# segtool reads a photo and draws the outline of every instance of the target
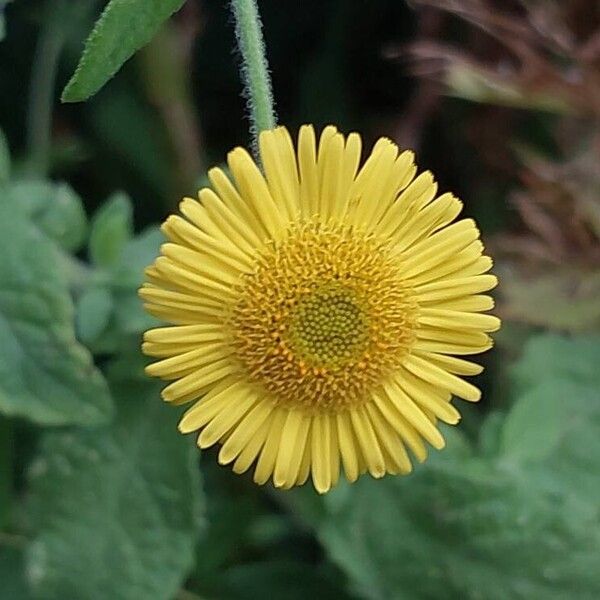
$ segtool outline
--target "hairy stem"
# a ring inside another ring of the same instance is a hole
[[[251,126],[250,131],[253,138],[253,146],[256,153],[258,146],[258,136],[261,131],[275,127],[276,119],[273,103],[273,99],[261,23],[256,0],[231,0],[232,11],[235,19],[237,44],[242,56],[242,63],[241,72],[244,83],[244,95],[247,99],[250,113]]]

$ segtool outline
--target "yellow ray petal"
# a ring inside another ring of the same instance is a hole
[[[447,256],[445,262],[434,265],[432,268],[414,273],[411,278],[407,278],[407,282],[414,286],[418,286],[451,278],[458,278],[457,273],[474,263],[482,256],[483,246],[480,240],[476,240],[465,248],[451,256]]]
[[[159,319],[177,325],[187,325],[199,323],[210,322],[216,323],[222,320],[222,310],[204,307],[200,307],[196,310],[186,310],[179,307],[178,308],[170,307],[163,303],[159,304],[153,303],[144,303],[143,307],[146,312]]]
[[[178,287],[185,291],[191,291],[201,296],[205,295],[222,301],[235,298],[233,288],[200,273],[194,272],[177,263],[166,257],[162,256],[156,259],[154,266],[158,274],[159,278],[170,282],[171,286]]]
[[[415,155],[413,151],[409,150],[405,150],[400,153],[395,162],[391,176],[391,181],[395,183],[395,187],[394,196],[396,196],[410,184],[414,177],[417,169],[414,163]]]
[[[422,352],[416,351],[413,353],[424,359],[431,361],[437,365],[456,375],[469,376],[474,376],[479,374],[483,371],[483,367],[480,365],[469,361],[446,355],[432,352]]]
[[[443,330],[438,328],[421,327],[416,331],[417,337],[417,342],[422,339],[431,341],[453,343],[460,345],[478,347],[488,344],[490,340],[489,336],[485,333],[473,331]]]
[[[262,485],[272,476],[280,446],[283,427],[287,417],[288,410],[277,407],[272,416],[269,430],[267,434],[266,440],[263,446],[255,469],[254,478],[255,483]]]
[[[368,414],[362,405],[350,410],[350,415],[353,429],[357,440],[364,457],[368,471],[373,477],[377,478],[382,477],[385,473],[385,463],[370,420]]]
[[[312,418],[311,435],[311,449],[312,465],[311,469],[313,484],[318,493],[326,493],[331,487],[331,460],[330,456],[331,448],[331,438],[332,433],[329,421],[326,414],[317,414]]]
[[[364,221],[363,225],[366,230],[371,231],[376,230],[381,217],[387,212],[395,198],[397,183],[395,176],[394,167],[398,154],[398,149],[396,145],[392,145],[383,152],[373,170],[373,173],[365,184],[362,194],[362,201],[365,205]]]
[[[497,331],[500,327],[500,319],[492,315],[442,309],[430,307],[425,307],[420,310],[418,321],[420,324],[443,329],[458,330],[477,330],[485,332],[490,332]]]
[[[210,181],[216,192],[230,208],[234,212],[238,215],[243,222],[247,224],[255,246],[259,246],[267,236],[267,231],[262,224],[256,213],[251,205],[243,199],[229,179],[221,169],[214,168],[208,171],[208,176]]]
[[[437,417],[447,424],[457,424],[460,420],[460,414],[456,408],[450,404],[451,394],[444,389],[440,390],[430,383],[420,379],[404,368],[400,373],[395,374],[394,379],[396,383],[399,387],[403,388],[407,395],[415,401],[433,423]]]
[[[373,424],[373,428],[380,443],[380,447],[386,451],[398,473],[409,474],[412,470],[412,465],[403,443],[397,432],[393,428],[388,421],[384,419],[380,412],[376,407],[374,403],[370,402],[366,404],[366,408]]]
[[[302,463],[306,459],[307,453],[307,449],[310,445],[311,416],[305,415],[299,428],[295,438],[294,447],[291,458],[288,465],[288,476],[283,485],[283,489],[289,489],[295,485],[299,485],[298,480],[306,481],[310,467],[310,463],[308,467]]]
[[[279,137],[281,158],[284,171],[285,177],[289,179],[289,185],[292,189],[292,195],[295,200],[294,204],[295,206],[294,216],[298,216],[300,195],[299,184],[299,171],[294,147],[292,139],[286,127],[277,127],[275,130],[276,135]]]
[[[170,343],[164,344],[166,343],[142,342],[142,352],[147,356],[157,358],[167,358],[189,352],[198,348],[198,344],[194,343]]]
[[[354,199],[360,198],[363,194],[366,185],[372,177],[374,170],[382,154],[395,146],[392,141],[387,138],[383,137],[377,140],[365,162],[359,170],[351,190],[351,197]]]
[[[147,302],[161,304],[174,308],[181,308],[185,310],[192,311],[204,309],[218,309],[222,308],[222,303],[208,296],[193,295],[186,292],[167,290],[149,284],[145,284],[140,289],[138,295]]]
[[[343,156],[344,150],[344,139],[341,134],[336,133],[327,138],[319,154],[319,169],[320,173],[319,192],[319,212],[323,222],[329,221],[339,210],[345,200],[342,196]]]
[[[271,238],[277,240],[281,238],[286,226],[286,219],[272,197],[266,182],[263,176],[247,151],[241,148],[236,148],[228,154],[228,162],[237,185],[241,193],[253,207],[254,212],[258,215]]]
[[[472,294],[476,294],[487,291],[493,288],[497,285],[497,278],[493,275],[477,275],[475,276],[458,279],[451,279],[424,284],[416,287],[415,290],[417,296],[418,302],[429,302],[453,299]]]
[[[402,386],[400,381],[397,379],[393,382],[385,382],[385,391],[405,418],[433,447],[440,449],[444,447],[445,443],[443,437],[439,431],[426,416],[418,405]]]
[[[423,271],[431,269],[441,262],[463,250],[479,237],[479,232],[471,220],[463,220],[440,231],[405,251],[402,256],[404,277],[409,278]],[[417,252],[413,249],[417,247],[421,247]]]
[[[480,390],[473,385],[437,366],[415,355],[410,355],[405,362],[405,367],[416,376],[424,380],[439,386],[468,401],[474,402],[479,401],[481,394]]]
[[[493,344],[490,338],[483,344],[478,346],[468,345],[462,345],[457,343],[451,342],[422,339],[417,338],[417,339],[414,343],[413,349],[417,352],[432,352],[442,354],[451,354],[466,355],[482,353],[490,349],[493,345]]]
[[[427,457],[427,449],[424,444],[421,437],[413,427],[407,421],[387,393],[382,392],[373,394],[373,399],[375,404],[382,415],[398,433],[413,453],[418,462],[424,462]]]
[[[353,482],[357,480],[359,475],[359,468],[356,447],[356,442],[353,431],[350,416],[347,412],[339,412],[336,417],[339,448],[340,452],[345,474],[349,482]]]
[[[347,213],[350,202],[350,195],[353,183],[357,173],[360,162],[362,145],[362,141],[360,135],[356,133],[352,133],[347,137],[344,149],[341,180],[340,180],[339,203],[335,208],[331,218],[336,222],[342,223]]]
[[[264,444],[269,430],[271,426],[271,422],[274,412],[273,410],[266,419],[261,424],[241,451],[234,463],[232,468],[235,473],[240,474],[247,471],[256,459]]]
[[[266,400],[259,400],[238,425],[223,445],[219,453],[218,459],[221,464],[227,464],[235,460],[245,447],[250,443],[252,438],[274,409],[273,403]]]
[[[351,222],[354,226],[367,231],[372,230],[378,219],[388,208],[393,198],[393,194],[384,195],[385,187],[397,156],[398,149],[396,145],[388,141],[381,150],[373,152],[374,159],[372,163],[367,162],[357,178],[351,192],[353,198],[357,198],[351,217]]]
[[[312,458],[311,451],[312,444],[310,438],[310,427],[308,433],[305,443],[304,451],[300,465],[298,473],[298,477],[295,484],[299,486],[304,484],[308,479],[310,475],[310,470]]]
[[[166,243],[161,246],[161,251],[164,257],[168,258],[175,264],[186,268],[186,270],[196,272],[204,278],[212,280],[214,283],[213,287],[217,287],[228,290],[229,286],[237,282],[240,276],[240,272],[223,263],[212,258],[176,244]]]
[[[230,402],[226,410],[220,412],[210,420],[201,432],[198,438],[197,443],[200,448],[207,448],[218,442],[221,438],[233,429],[238,423],[257,403],[257,398],[255,394],[249,393],[245,395],[240,395]]]
[[[294,219],[298,212],[299,190],[295,163],[291,169],[288,156],[287,158],[287,142],[285,137],[280,136],[279,130],[283,127],[276,130],[261,131],[259,138],[259,142],[261,157],[270,191],[276,203],[289,220]]]
[[[437,303],[435,308],[468,312],[482,312],[492,310],[495,305],[494,299],[492,297],[485,295],[474,295]]]
[[[330,449],[330,462],[331,486],[335,487],[339,481],[340,473],[340,452],[338,439],[337,424],[335,416],[327,414],[326,417],[329,423],[331,448]]]
[[[233,242],[244,250],[252,254],[256,248],[258,240],[256,235],[250,226],[224,203],[215,193],[211,188],[203,188],[198,193],[199,199],[201,204],[209,218],[224,235],[229,240]],[[184,206],[189,209],[189,203]]]
[[[200,429],[222,410],[227,408],[232,396],[233,395],[246,393],[246,389],[242,383],[235,379],[227,378],[214,386],[205,396],[186,411],[180,420],[178,428],[181,433],[188,433]]]
[[[412,181],[412,182],[402,193],[398,199],[399,204],[407,206],[409,215],[420,211],[430,202],[434,199],[437,192],[437,185],[431,171],[424,171]]]
[[[145,332],[143,338],[145,342],[151,342],[159,344],[175,344],[180,343],[184,344],[199,343],[221,339],[223,335],[222,328],[211,324],[203,324],[201,325],[167,327],[162,327],[151,329]]]
[[[166,401],[171,402],[176,401],[179,397],[194,393],[198,395],[202,394],[208,386],[212,385],[229,375],[237,371],[236,365],[228,358],[225,358],[205,366],[190,374],[170,384],[162,390],[162,396]]]
[[[460,212],[462,208],[462,203],[451,194],[443,194],[435,200],[427,205],[421,210],[414,213],[401,224],[394,232],[394,236],[402,240],[402,247],[407,248],[429,236],[436,231],[452,222]]]
[[[202,254],[206,254],[222,262],[226,263],[237,270],[247,271],[253,264],[252,258],[247,251],[242,250],[239,245],[212,237],[194,226],[178,215],[171,215],[160,228],[164,234],[172,241]]]
[[[305,125],[300,128],[298,143],[298,161],[300,177],[300,202],[302,214],[305,218],[311,218],[317,214],[318,208],[319,179],[318,177],[315,134],[313,126]]]
[[[281,444],[276,458],[273,478],[273,482],[276,487],[282,487],[288,482],[292,482],[296,479],[303,448],[297,461],[294,454],[297,447],[297,443],[305,442],[310,420],[310,418],[301,410],[289,410],[283,428],[281,436]]]
[[[198,369],[223,359],[232,354],[232,349],[226,346],[220,341],[215,343],[205,344],[193,350],[174,356],[165,359],[146,366],[145,371],[147,375],[169,379],[174,379],[192,373]]]

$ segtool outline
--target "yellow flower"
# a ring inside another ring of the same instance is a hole
[[[425,442],[440,450],[445,442],[435,422],[456,424],[461,417],[451,403],[452,394],[472,402],[480,399],[480,391],[461,377],[481,373],[481,366],[454,356],[481,353],[493,345],[487,333],[499,328],[499,318],[482,313],[494,307],[491,297],[482,294],[496,285],[474,221],[468,218],[454,222],[463,204],[450,193],[439,195],[430,171],[417,175],[412,151],[400,151],[389,139],[380,139],[361,168],[361,137],[354,132],[345,138],[332,125],[324,129],[317,145],[312,126],[301,127],[296,153],[287,129],[280,127],[260,134],[261,171],[243,148],[235,148],[227,158],[233,181],[218,167],[208,172],[212,187],[199,191],[199,201],[187,197],[180,205],[181,216],[170,216],[162,227],[170,242],[163,245],[162,254],[147,271],[147,280],[140,292],[148,312],[174,325],[145,332],[143,352],[160,360],[147,367],[148,374],[172,381],[161,393],[172,404],[195,402],[178,425],[182,433],[199,431],[198,444],[202,449],[220,442],[219,461],[241,474],[255,464],[254,481],[286,488],[303,484],[310,475],[318,492],[325,493],[339,480],[341,466],[349,482],[368,472],[374,477],[409,473],[412,467],[407,448],[419,462],[427,457]]]

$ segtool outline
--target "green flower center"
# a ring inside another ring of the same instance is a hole
[[[297,356],[312,366],[334,368],[339,367],[357,358],[364,352],[369,340],[369,329],[368,318],[355,293],[351,290],[332,282],[302,297],[298,302],[291,315],[288,333],[289,344]]]

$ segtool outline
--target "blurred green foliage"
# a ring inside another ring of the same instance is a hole
[[[176,433],[177,409],[161,405],[157,384],[145,378],[139,348],[141,333],[156,322],[144,313],[136,292],[163,239],[157,224],[204,175],[200,167],[222,162],[227,149],[248,139],[233,47],[233,29],[221,0],[192,1],[96,96],[84,105],[59,105],[60,90],[71,80],[65,96],[74,101],[94,94],[182,2],[176,0],[113,0],[108,7],[93,0],[58,0],[65,19],[50,19],[55,0],[0,3],[0,17],[7,34],[0,46],[0,231],[3,251],[0,263],[0,599],[247,600],[265,596],[280,600],[454,598],[590,599],[600,597],[600,450],[599,301],[589,265],[548,267],[535,282],[517,273],[510,262],[501,262],[502,284],[511,300],[508,322],[487,365],[482,406],[467,409],[462,429],[445,431],[449,446],[407,477],[344,484],[322,499],[308,486],[288,493],[261,487],[218,466],[214,450],[199,454],[192,441]],[[515,158],[503,156],[508,146],[526,143],[537,156],[561,157],[556,135],[561,123],[536,111],[557,105],[553,97],[528,95],[525,87],[504,97],[528,111],[492,110],[481,103],[497,100],[498,86],[489,77],[452,80],[450,93],[476,102],[442,101],[419,121],[426,90],[388,55],[424,32],[411,7],[393,0],[314,0],[286,5],[265,0],[261,6],[280,119],[292,128],[306,121],[362,130],[368,143],[381,134],[400,137],[407,119],[417,123],[410,141],[419,145],[419,161],[465,198],[466,212],[479,218],[486,236],[506,233],[517,219],[507,200],[510,190],[523,185]],[[61,39],[52,73],[32,67],[50,23]],[[165,55],[176,82],[165,91],[151,64]],[[450,29],[468,50],[467,30],[452,20]],[[73,80],[84,40],[105,8]],[[52,122],[30,116],[44,101]],[[39,84],[49,84],[48,95],[29,93]],[[588,196],[594,199],[598,189],[589,183]]]

